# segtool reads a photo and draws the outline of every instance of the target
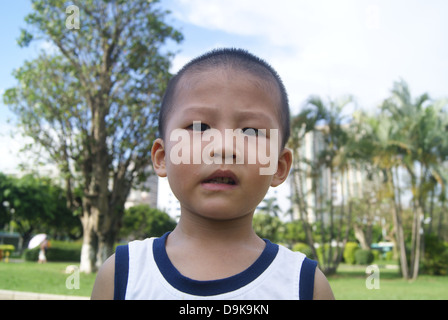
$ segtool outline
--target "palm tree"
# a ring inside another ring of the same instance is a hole
[[[309,210],[306,198],[307,194],[314,193],[315,205],[315,214],[321,225],[321,236],[323,244],[328,244],[328,251],[323,254],[320,263],[325,273],[334,273],[342,257],[342,249],[338,245],[335,253],[331,244],[334,241],[345,243],[348,236],[348,227],[346,234],[342,236],[342,224],[345,217],[344,205],[341,205],[339,225],[336,224],[335,201],[333,191],[337,183],[338,177],[342,178],[348,164],[347,155],[344,150],[347,144],[348,138],[347,131],[344,126],[343,108],[354,100],[349,96],[338,100],[329,99],[326,103],[319,96],[311,96],[307,101],[304,109],[292,122],[292,137],[290,145],[294,153],[293,171],[294,175],[293,184],[295,201],[299,207],[300,217],[304,224],[308,242],[314,242],[310,233],[310,227],[307,221]],[[321,150],[315,150],[312,159],[304,159],[300,152],[305,136],[309,132],[321,136],[323,144]],[[320,181],[323,172],[327,172],[328,180],[330,184],[330,192],[323,194],[319,191]],[[306,180],[309,176],[313,179],[311,190],[306,190]],[[328,210],[317,210],[325,207],[325,203],[328,203]],[[325,230],[328,230],[328,237]]]
[[[269,197],[271,198],[267,198],[263,199],[262,204],[262,206],[258,208],[267,214],[272,215],[275,217],[278,217],[281,210],[277,202],[277,198],[273,197]]]
[[[362,134],[358,142],[358,157],[366,159],[372,166],[375,174],[382,172],[384,184],[386,189],[382,192],[383,195],[390,198],[394,204],[392,209],[396,240],[400,255],[400,262],[402,275],[406,280],[409,276],[405,239],[403,227],[401,196],[399,178],[399,170],[402,160],[399,150],[409,150],[408,146],[402,142],[401,133],[398,126],[396,126],[392,118],[384,113],[372,117],[365,114],[360,114],[358,121],[362,126]]]
[[[418,275],[424,229],[421,224],[425,216],[425,203],[431,189],[435,187],[435,182],[443,185],[440,162],[437,155],[443,153],[440,147],[445,138],[446,130],[443,126],[443,115],[440,103],[433,103],[426,93],[412,100],[409,88],[406,82],[400,81],[394,84],[391,97],[383,102],[382,111],[389,114],[397,127],[395,140],[400,140],[402,145],[407,147],[396,150],[402,159],[402,164],[410,176],[413,205],[413,218],[411,244],[411,263],[410,267],[412,278],[416,279]]]
[[[288,143],[288,147],[292,150],[293,156],[293,161],[291,171],[292,199],[293,204],[297,205],[299,213],[299,218],[304,228],[307,243],[311,248],[314,257],[317,257],[316,249],[311,225],[309,221],[310,213],[306,199],[308,193],[305,188],[306,178],[308,170],[306,167],[308,162],[302,155],[302,149],[305,135],[313,130],[320,115],[309,115],[306,110],[297,116],[296,116],[291,119],[291,137]],[[305,164],[305,169],[303,168]]]

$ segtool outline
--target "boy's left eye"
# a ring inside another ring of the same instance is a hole
[[[262,136],[264,135],[262,131],[260,129],[252,128],[243,128],[242,131],[245,135],[252,136]]]
[[[210,129],[210,126],[204,123],[198,122],[196,122],[187,127],[188,130],[194,130],[192,131],[202,132],[207,130]]]

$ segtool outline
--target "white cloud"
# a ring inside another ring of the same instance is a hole
[[[30,143],[30,141],[24,138],[18,133],[16,128],[10,124],[2,123],[0,127],[0,150],[2,150],[2,159],[0,162],[0,172],[8,173],[17,172],[18,170],[18,165],[23,159],[20,155],[20,150],[24,147],[26,143]]]
[[[275,1],[267,0],[228,0],[224,1],[218,0],[177,0],[178,9],[174,13],[176,17],[185,22],[209,29],[219,30],[234,34],[265,37],[271,44],[280,46],[301,45],[305,42],[315,39],[316,34],[320,36],[328,31],[337,35],[341,30],[344,34],[356,32],[356,30],[351,28],[353,21],[358,20],[359,12],[365,6],[360,6],[356,0],[341,0],[335,1],[324,0],[302,1],[280,0]],[[331,38],[332,34],[327,35]]]
[[[391,1],[385,0],[315,0],[311,1],[293,0],[174,0],[172,8],[175,17],[185,23],[209,30],[224,32],[253,40],[247,49],[259,54],[273,65],[283,78],[291,98],[291,104],[294,110],[311,94],[336,96],[348,93],[354,94],[365,107],[372,108],[386,96],[393,82],[403,77],[415,91],[415,95],[432,90],[436,97],[446,93],[444,87],[448,81],[448,49],[444,36],[448,23],[442,15],[448,8],[447,2],[442,0],[427,2],[400,0]],[[186,53],[176,59],[179,63],[194,58]],[[204,46],[214,45],[219,39],[203,39]]]
[[[40,164],[35,152],[39,150],[40,160],[45,159],[46,152],[42,149],[36,149],[33,151],[25,151],[24,149],[26,145],[33,144],[33,139],[30,137],[24,136],[17,127],[4,121],[0,121],[0,150],[2,150],[2,154],[0,164],[0,172],[7,174],[13,174],[20,175],[26,172],[37,170],[43,175],[55,177],[57,176],[57,168],[53,165],[49,163],[47,164]],[[22,171],[20,167],[23,164],[25,171]]]

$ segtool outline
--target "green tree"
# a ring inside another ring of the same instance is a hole
[[[341,190],[345,190],[344,174],[347,170],[350,154],[348,146],[349,138],[348,130],[344,126],[345,119],[342,111],[349,104],[353,102],[352,96],[344,97],[340,99],[324,101],[319,96],[312,96],[307,100],[304,110],[292,121],[293,137],[290,145],[293,149],[294,155],[297,159],[293,165],[294,179],[294,201],[298,204],[301,220],[303,221],[308,243],[313,251],[314,245],[308,219],[310,213],[306,199],[307,195],[314,194],[314,211],[316,218],[321,224],[321,239],[323,243],[339,242],[346,243],[348,236],[348,225],[350,218],[345,209],[345,191],[341,196],[342,201],[337,214],[336,211],[333,190],[328,193],[322,191],[327,189],[323,184],[323,172],[327,173],[328,182],[331,186],[330,190],[334,189],[337,182],[341,183]],[[337,246],[335,250],[330,244],[329,249],[319,262],[324,272],[328,274],[334,273],[342,257],[343,248]],[[312,133],[321,141],[319,150],[314,146],[311,158],[306,159],[300,155],[302,153],[301,146],[307,133]],[[307,187],[306,179],[311,177],[311,188]],[[314,256],[318,256],[314,251]]]
[[[123,225],[120,231],[120,236],[123,237],[138,239],[144,239],[150,237],[160,237],[165,233],[174,229],[176,225],[176,223],[168,214],[164,212],[143,204],[131,207],[125,211],[123,219]]]
[[[399,169],[402,163],[402,158],[400,154],[400,150],[407,150],[408,146],[403,141],[399,128],[394,122],[392,118],[384,113],[374,116],[370,116],[366,114],[359,114],[358,120],[362,125],[362,131],[363,133],[358,142],[362,156],[371,164],[370,175],[372,175],[371,180],[377,180],[378,176],[382,176],[383,188],[377,189],[380,194],[376,197],[384,201],[390,198],[396,242],[399,250],[401,271],[404,278],[408,278],[409,272],[407,262],[407,255],[405,243],[405,236],[403,222],[402,195],[401,194]]]
[[[101,0],[73,1],[79,13],[79,27],[74,22],[72,30],[67,28],[66,21],[74,18],[66,12],[67,3],[62,0],[32,0],[33,10],[25,19],[29,29],[23,31],[18,44],[25,46],[35,39],[42,39],[51,43],[57,49],[55,54],[41,54],[37,59],[27,62],[13,74],[20,84],[4,92],[4,101],[18,117],[18,124],[26,135],[34,139],[35,144],[43,147],[64,178],[69,208],[78,212],[83,226],[83,242],[80,270],[86,272],[93,272],[111,254],[124,211],[124,204],[131,188],[146,180],[149,170],[151,146],[156,134],[158,107],[169,77],[170,61],[174,54],[162,47],[170,40],[179,43],[183,35],[164,22],[167,12],[161,9],[157,1],[137,0],[133,1]]]
[[[437,183],[444,187],[445,182],[442,164],[446,155],[445,144],[447,132],[446,116],[442,110],[445,101],[434,102],[426,93],[413,99],[407,83],[403,81],[395,82],[389,98],[385,100],[382,106],[382,110],[390,115],[394,122],[400,135],[396,139],[403,147],[397,151],[402,160],[402,164],[410,176],[413,207],[413,215],[411,249],[411,261],[410,268],[413,279],[417,279],[421,257],[421,249],[424,238],[421,231],[426,230],[422,226],[427,211],[426,204],[430,191],[434,189]]]
[[[278,242],[281,240],[285,230],[284,224],[282,222],[278,217],[273,216],[266,213],[261,212],[254,214],[253,220],[253,228],[257,235],[263,238],[268,239],[273,242]]]
[[[8,176],[7,176],[2,173],[0,173],[0,228],[5,228],[3,227],[10,223],[11,219],[11,214],[9,210],[10,203],[8,200],[8,192],[5,193],[6,190],[10,189],[12,185],[10,180]]]
[[[394,83],[390,96],[382,102],[380,114],[371,116],[364,114],[358,114],[356,120],[362,133],[358,142],[360,158],[369,163],[371,180],[382,178],[382,188],[371,189],[376,193],[377,202],[390,202],[393,219],[395,241],[398,246],[401,272],[405,279],[411,278],[415,279],[418,275],[423,239],[421,230],[426,230],[421,223],[428,217],[432,218],[432,210],[435,194],[438,190],[442,205],[446,181],[446,168],[442,165],[446,159],[446,132],[447,128],[446,113],[443,108],[447,101],[432,101],[426,93],[414,99],[411,95],[407,83],[403,81]],[[412,195],[412,216],[409,228],[405,222],[405,212],[402,201],[405,193]],[[409,248],[405,247],[407,238],[411,239]],[[405,181],[411,182],[406,185]],[[428,199],[430,203],[428,208]]]
[[[278,217],[281,210],[277,202],[277,198],[273,197],[269,198],[267,198],[263,199],[263,200],[260,207],[259,206],[259,210],[270,215],[272,215],[276,217]]]
[[[285,223],[285,232],[284,236],[282,240],[286,241],[292,245],[295,243],[302,242],[306,242],[306,238],[305,233],[303,226],[303,225],[300,220],[296,220]]]
[[[66,202],[65,191],[54,183],[51,179],[44,177],[37,177],[29,174],[19,178],[0,174],[0,210],[2,218],[2,224],[7,223],[13,226],[15,231],[20,232],[24,245],[26,246],[32,234],[39,233],[48,233],[55,237],[60,236],[68,236],[74,238],[79,237],[81,228],[79,221],[67,207]]]

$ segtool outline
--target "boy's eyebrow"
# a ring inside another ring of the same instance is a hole
[[[264,112],[248,110],[243,110],[235,112],[238,114],[236,115],[238,120],[245,119],[253,119],[263,121],[270,125],[275,126],[275,119],[273,116],[269,115]],[[199,106],[190,106],[192,107],[187,107],[183,109],[184,114],[189,114],[193,113],[215,115],[218,111],[217,109]]]
[[[238,117],[241,119],[254,119],[258,120],[265,121],[270,124],[274,124],[272,122],[273,118],[265,113],[263,112],[252,111],[246,110],[241,110],[243,111],[238,111]]]
[[[211,108],[199,106],[189,106],[191,107],[186,107],[182,108],[182,112],[186,114],[195,113],[201,113],[205,112],[212,113],[215,111]]]

